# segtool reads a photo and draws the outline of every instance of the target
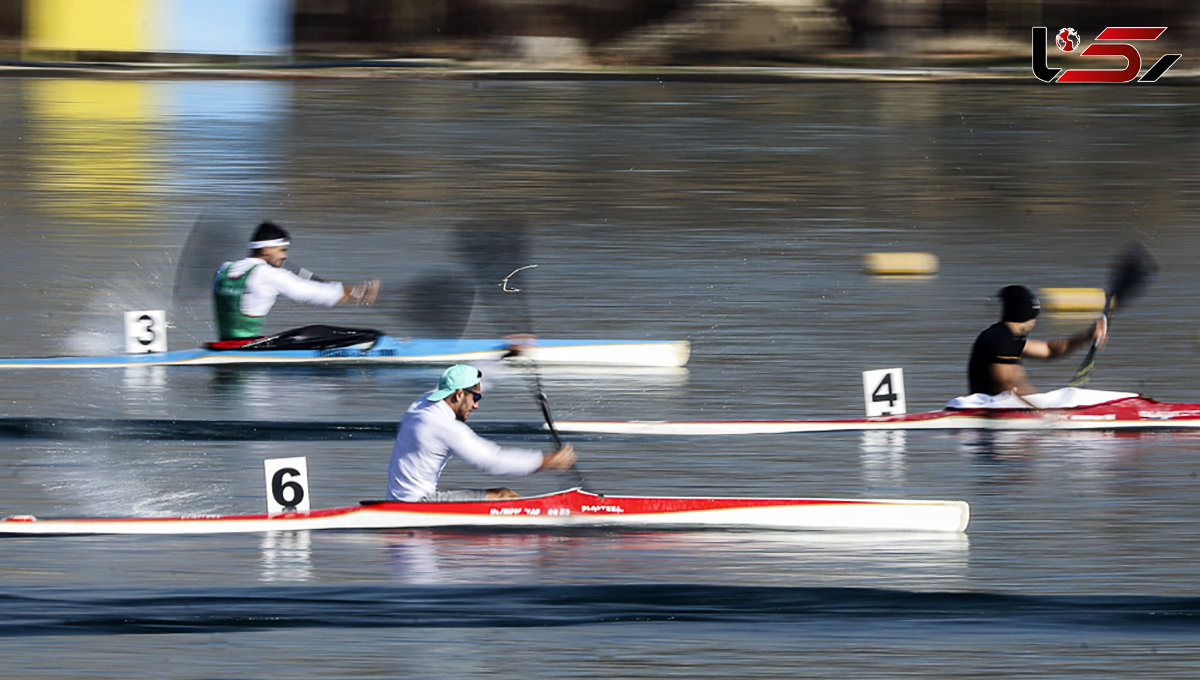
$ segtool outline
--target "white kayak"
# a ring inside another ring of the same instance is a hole
[[[1200,428],[1200,403],[1177,403],[1161,402],[1134,393],[1065,389],[1045,394],[1072,397],[1065,401],[1039,400],[1037,395],[1030,395],[1037,408],[1007,400],[953,399],[944,409],[913,414],[837,419],[721,420],[640,420],[606,421],[564,420],[555,423],[560,433],[684,436],[804,433],[845,431],[948,430],[1184,430]]]
[[[602,495],[576,489],[512,500],[434,503],[410,502],[368,502],[355,506],[277,514],[205,516],[43,519],[23,514],[0,519],[0,535],[194,534],[318,530],[372,530],[453,527],[460,528],[547,530],[583,528],[618,528],[668,530],[697,529],[762,529],[814,531],[925,532],[964,532],[969,520],[969,506],[964,501],[801,498],[736,498],[652,497]]]

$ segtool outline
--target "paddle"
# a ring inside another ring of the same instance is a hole
[[[491,310],[495,310],[510,330],[515,320],[519,332],[533,337],[534,326],[527,296],[521,294],[527,286],[523,280],[519,285],[515,278],[523,272],[536,268],[537,264],[530,264],[526,222],[522,218],[506,217],[467,220],[453,235],[453,245],[466,268],[475,277],[478,304]],[[556,447],[561,450],[564,443],[556,427],[537,363],[529,354],[519,356],[532,377],[534,394]],[[583,474],[577,464],[573,467],[578,479],[578,486],[584,486]],[[516,298],[517,308],[511,309],[512,298]]]
[[[470,320],[477,296],[477,290],[473,282],[465,278],[460,270],[441,269],[428,271],[404,281],[382,287],[385,293],[391,288],[392,293],[383,304],[384,311],[397,319],[397,323],[410,328],[415,328],[423,337],[457,339],[462,336]]]
[[[172,293],[172,325],[190,325],[177,323],[181,316],[192,322],[211,319],[211,293],[214,274],[222,262],[236,258],[246,251],[246,233],[235,224],[234,220],[224,216],[202,213],[196,219],[177,258]]]
[[[488,320],[497,320],[506,333],[512,333],[514,322],[525,325],[514,330],[532,334],[528,303],[523,295],[517,300],[504,289],[507,278],[531,261],[526,233],[528,227],[523,219],[501,217],[500,218],[474,219],[462,222],[452,235],[452,246],[462,264],[460,274],[473,279],[477,293],[476,304],[483,309]]]
[[[547,396],[546,396],[537,362],[529,356],[523,356],[524,361],[528,364],[533,380],[536,398],[546,423],[557,449],[561,449],[564,444],[561,436],[556,427]],[[502,293],[519,295],[523,289],[512,285],[512,278],[522,271],[538,267],[534,264],[519,267],[506,275],[501,282]],[[521,299],[526,329],[533,329],[528,304],[522,295]],[[581,487],[585,486],[584,474],[577,463],[570,468],[576,473],[576,486]]]
[[[1101,317],[1106,320],[1119,306],[1125,304],[1136,296],[1157,270],[1157,265],[1153,257],[1142,244],[1134,242],[1115,259],[1105,294],[1105,303]],[[1088,351],[1069,386],[1078,388],[1088,382],[1094,369],[1096,354],[1099,348],[1099,339],[1096,339]]]

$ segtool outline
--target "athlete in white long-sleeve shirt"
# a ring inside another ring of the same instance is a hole
[[[285,230],[268,221],[258,225],[250,244],[251,254],[246,258],[224,263],[217,271],[213,282],[214,306],[220,341],[255,338],[263,335],[263,320],[280,295],[301,303],[330,307],[344,303],[372,304],[378,295],[379,281],[373,280],[354,286],[303,278],[281,267],[287,258],[290,238]]]
[[[528,475],[543,469],[566,470],[574,465],[576,458],[573,447],[568,443],[553,453],[545,454],[536,450],[502,447],[477,435],[465,422],[470,412],[477,408],[482,397],[481,372],[472,366],[458,364],[447,369],[440,378],[438,389],[420,398],[408,408],[400,425],[389,467],[388,499],[404,501],[448,501],[491,500],[520,497],[508,488],[468,489],[438,492],[437,484],[442,470],[452,457],[456,456],[484,472],[499,475]]]

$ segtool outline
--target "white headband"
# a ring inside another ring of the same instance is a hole
[[[278,239],[259,241],[251,241],[249,244],[250,249],[256,249],[272,247],[285,246],[290,244],[289,240],[285,238],[276,238]]]

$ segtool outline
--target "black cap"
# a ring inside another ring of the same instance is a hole
[[[258,242],[273,241],[281,239],[286,240],[290,240],[290,236],[286,230],[270,221],[263,221],[256,229],[250,239],[252,243]]]
[[[1020,323],[1036,318],[1040,310],[1040,303],[1032,291],[1022,285],[1009,285],[1001,289],[998,294],[1003,304],[1002,321]]]

